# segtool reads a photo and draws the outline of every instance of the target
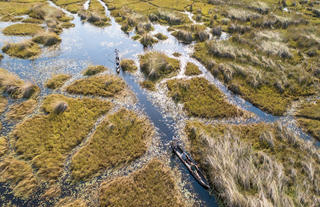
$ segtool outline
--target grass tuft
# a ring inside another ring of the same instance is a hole
[[[45,46],[50,46],[55,45],[61,42],[61,38],[56,34],[55,33],[51,33],[45,32],[47,33],[38,33],[34,38],[33,36],[32,41]]]
[[[2,30],[3,34],[8,35],[34,35],[38,33],[43,31],[43,28],[40,26],[36,24],[18,23],[19,24],[14,24],[7,27]]]
[[[202,73],[198,67],[199,66],[197,66],[194,64],[190,62],[188,62],[186,66],[186,68],[185,75],[189,76],[200,75]]]
[[[130,59],[122,59],[120,63],[120,65],[123,71],[127,71],[132,73],[133,72],[137,71],[138,68],[137,67],[134,61]]]
[[[214,85],[209,83],[206,79],[202,78],[193,78],[189,80],[179,79],[170,80],[166,83],[169,90],[169,95],[175,102],[179,102],[184,103],[184,108],[187,112],[189,116],[193,116],[207,118],[227,118],[240,116],[244,113],[238,109],[234,106],[226,101],[224,96]]]
[[[25,116],[30,114],[34,111],[35,107],[36,109],[37,101],[30,99],[31,100],[27,100],[21,103],[10,106],[9,111],[6,115],[6,118],[11,121],[18,121],[22,120]]]
[[[9,43],[3,46],[2,49],[3,52],[11,56],[21,58],[23,59],[34,58],[39,55],[41,51],[40,47],[36,44],[29,40],[25,41],[24,41],[17,43]]]

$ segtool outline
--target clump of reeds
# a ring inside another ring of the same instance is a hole
[[[56,114],[60,114],[64,112],[68,109],[68,104],[64,101],[58,101],[54,106],[53,112]]]
[[[185,43],[187,43],[187,44],[192,42],[193,41],[193,37],[191,32],[183,30],[179,30],[175,35],[177,38]]]

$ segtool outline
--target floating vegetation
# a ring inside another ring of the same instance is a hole
[[[47,32],[43,33],[38,33],[34,38],[33,36],[32,41],[45,46],[50,46],[55,45],[61,42],[61,38],[55,33],[50,33]]]
[[[189,80],[181,79],[175,79],[167,81],[167,86],[169,90],[168,94],[175,102],[180,103],[178,102],[184,103],[184,108],[187,112],[189,116],[194,116],[206,118],[228,118],[241,116],[244,113],[233,105],[227,102],[225,97],[214,85],[209,83],[207,79],[201,78],[193,78]]]
[[[107,116],[105,120],[99,125],[87,144],[82,148],[73,156],[71,164],[72,174],[73,178],[78,181],[91,177],[111,168],[116,168],[123,164],[127,164],[143,155],[147,149],[147,144],[151,139],[153,135],[153,129],[147,119],[143,117],[140,117],[135,113],[126,109],[121,109],[117,112]]]
[[[105,68],[107,67],[100,65],[96,65],[98,66],[89,66],[83,71],[83,75],[88,76],[97,75],[95,74],[101,73],[108,70],[108,68]]]
[[[12,134],[12,137],[16,140],[14,145],[16,150],[16,153],[20,155],[21,159],[29,160],[36,169],[36,173],[42,179],[53,182],[61,175],[62,171],[63,163],[68,153],[84,139],[92,128],[98,118],[111,109],[111,103],[95,99],[89,99],[85,98],[79,99],[70,98],[60,95],[50,95],[43,100],[42,108],[45,114],[36,115],[28,119],[17,125]],[[64,113],[56,113],[56,107],[58,102],[64,102],[68,104],[68,110],[64,111]]]
[[[20,198],[23,199],[27,199],[35,192],[38,187],[38,182],[33,174],[32,170],[31,165],[24,161],[16,159],[17,158],[11,157],[5,157],[0,163],[0,182],[9,184],[10,188],[12,189],[15,196]]]
[[[199,66],[197,66],[194,64],[190,62],[188,62],[186,66],[185,75],[189,76],[200,75],[202,73],[198,67]]]
[[[113,75],[102,75],[100,76],[93,76],[75,81],[71,85],[67,87],[66,91],[73,94],[91,95],[98,96],[109,97],[113,97],[119,95],[127,89],[127,87],[125,83],[120,77]]]
[[[35,43],[30,40],[24,40],[24,41],[17,43],[8,43],[2,47],[2,51],[7,54],[13,57],[16,57],[24,59],[33,58],[34,58],[40,54],[41,52],[41,50],[39,46]]]
[[[29,99],[31,100],[22,101],[24,102],[16,104],[10,106],[9,109],[9,110],[6,115],[6,118],[10,121],[17,121],[22,120],[25,116],[30,114],[33,112],[37,105],[37,101],[33,99]]]
[[[3,34],[8,35],[34,35],[40,32],[43,32],[43,28],[40,26],[36,24],[22,23],[17,23],[19,24],[14,24],[7,27],[2,30]]]
[[[185,130],[188,135],[192,155],[200,164],[208,176],[220,200],[227,206],[244,206],[254,204],[263,204],[285,206],[310,206],[317,204],[319,197],[318,193],[320,180],[319,151],[311,143],[307,143],[289,131],[279,123],[271,124],[259,123],[261,124],[239,125],[223,124],[209,125],[199,122],[188,122]]]
[[[122,177],[118,178],[110,182],[102,183],[100,191],[100,206],[164,206],[162,207],[171,206],[184,206],[173,178],[169,169],[165,166],[158,160],[152,160],[143,168],[126,177]]]
[[[130,59],[121,59],[120,65],[123,71],[127,71],[132,73],[136,71],[137,71],[138,68],[137,67],[134,61]]]
[[[180,68],[178,60],[171,58],[170,58],[164,54],[159,52],[149,52],[145,54],[140,56],[140,65],[141,71],[145,74],[146,78],[152,81],[156,81],[165,78],[173,76],[177,74]]]
[[[316,100],[316,101],[307,102],[302,104],[299,108],[295,115],[296,115],[299,125],[307,132],[317,139],[320,140],[320,100]]]
[[[71,78],[71,75],[65,74],[57,74],[53,76],[52,77],[52,78],[46,81],[45,86],[48,88],[53,89],[57,89],[64,85],[65,82]]]

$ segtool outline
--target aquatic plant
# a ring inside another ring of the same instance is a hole
[[[199,163],[209,177],[214,190],[221,201],[227,206],[254,206],[258,205],[269,206],[311,206],[315,204],[319,201],[319,184],[320,180],[319,151],[313,145],[297,137],[279,123],[271,124],[262,123],[245,125],[219,124],[212,125],[199,122],[188,122],[185,130],[188,135],[192,155]]]
[[[20,58],[24,59],[33,58],[39,55],[41,51],[40,47],[36,44],[34,43],[30,40],[26,40],[18,43],[8,43],[2,47],[2,51],[7,54],[11,56]]]
[[[23,119],[26,115],[31,114],[36,107],[37,105],[37,101],[33,99],[31,99],[24,101],[24,102],[12,105],[9,107],[9,111],[6,114],[6,119],[8,119],[10,121],[18,121]]]
[[[50,46],[55,45],[61,42],[61,38],[56,34],[55,33],[43,32],[45,33],[41,33],[35,34],[37,35],[32,38],[32,41],[45,46]]]
[[[198,67],[199,66],[197,66],[194,64],[190,62],[188,62],[186,66],[185,75],[190,76],[196,75],[200,75],[202,73]]]
[[[179,67],[179,61],[175,59],[167,57],[165,54],[157,52],[149,52],[145,54],[140,56],[140,67],[141,71],[145,74],[146,78],[152,81],[156,81],[166,77],[168,77],[172,76],[177,73],[180,68]]]
[[[14,24],[6,27],[6,28],[3,29],[3,34],[8,35],[35,35],[35,34],[43,31],[43,28],[40,26],[36,24],[22,23],[17,23],[19,24]]]
[[[189,116],[193,116],[207,118],[228,118],[240,116],[244,113],[235,107],[235,106],[227,102],[223,94],[214,85],[209,83],[206,79],[202,78],[193,78],[189,80],[181,79],[175,79],[167,81],[167,86],[169,91],[168,94],[175,102],[180,102],[184,104],[184,108]]]
[[[123,71],[133,72],[137,71],[138,68],[137,67],[134,61],[130,59],[121,59],[120,65]]]
[[[109,69],[104,66],[100,65],[96,65],[96,66],[91,65],[89,66],[83,71],[83,75],[88,76],[97,75],[95,74],[101,73],[108,70]]]
[[[113,206],[157,206],[169,207],[174,206],[182,206],[186,205],[181,201],[181,195],[179,195],[174,179],[169,169],[165,166],[158,160],[151,160],[147,165],[147,166],[141,169],[126,177],[121,177],[109,182],[102,183],[99,195],[100,199],[100,206],[104,206],[108,205]]]
[[[14,146],[21,159],[27,160],[35,167],[37,175],[41,180],[53,182],[61,175],[64,162],[68,153],[84,139],[92,128],[99,117],[111,109],[111,102],[85,98],[80,99],[70,98],[60,95],[50,95],[45,98],[41,107],[45,114],[36,115],[24,120],[24,121],[16,126],[11,135],[13,140],[15,140]],[[64,113],[55,113],[56,108],[56,103],[62,101],[68,104],[68,110],[64,111]]]
[[[78,80],[77,80],[67,87],[66,90],[68,92],[74,94],[93,95],[98,96],[109,97],[113,97],[117,95],[121,95],[121,91],[122,92],[127,88],[125,83],[120,77],[113,75],[103,75],[101,76],[93,76],[86,78]]]
[[[71,78],[71,75],[65,74],[57,74],[53,76],[48,80],[46,81],[45,86],[48,88],[53,89],[57,89],[61,87],[65,82]]]
[[[73,178],[78,181],[87,179],[104,171],[105,170],[118,167],[127,164],[143,155],[147,149],[147,144],[151,139],[153,135],[153,129],[148,120],[144,117],[139,117],[139,115],[126,109],[121,109],[113,114],[108,115],[102,123],[97,128],[87,145],[82,148],[73,156],[71,164],[72,174]]]

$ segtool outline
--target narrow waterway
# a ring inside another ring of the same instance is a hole
[[[292,121],[293,117],[276,117],[262,111],[248,102],[230,92],[224,85],[217,80],[196,60],[191,57],[193,45],[185,45],[180,43],[167,31],[167,27],[162,25],[154,25],[155,33],[161,32],[169,37],[168,39],[155,44],[152,48],[144,49],[140,43],[131,39],[132,34],[128,35],[121,31],[121,26],[115,22],[114,18],[110,17],[109,12],[105,6],[106,13],[111,19],[111,26],[104,28],[98,28],[87,23],[82,22],[77,15],[73,15],[75,28],[65,29],[61,35],[62,42],[57,48],[45,49],[43,55],[34,60],[25,60],[13,58],[6,55],[0,63],[0,67],[4,68],[19,75],[23,79],[32,80],[40,86],[42,97],[53,92],[44,88],[44,82],[54,74],[59,73],[65,73],[78,77],[82,70],[90,64],[97,65],[104,65],[110,69],[114,69],[114,49],[120,50],[121,58],[131,58],[137,61],[139,55],[144,53],[147,50],[161,51],[173,57],[172,53],[177,52],[181,54],[179,58],[182,67],[189,61],[197,65],[203,73],[202,76],[218,87],[226,96],[229,101],[240,108],[253,113],[254,117],[245,122],[273,122],[279,120],[291,124],[292,129],[308,140],[310,137],[297,128]],[[120,75],[135,94],[138,100],[137,107],[147,115],[156,128],[161,140],[160,147],[164,154],[170,154],[170,149],[169,144],[174,137],[179,135],[176,124],[179,121],[177,117],[170,117],[163,109],[161,105],[155,103],[150,94],[140,87],[139,82],[139,75],[135,76],[130,74],[121,72]],[[177,157],[171,156],[171,161],[170,165],[174,168],[178,167],[187,190],[195,195],[196,200],[201,201],[200,206],[218,206],[215,198],[200,186],[178,159]],[[19,41],[29,37],[10,37],[0,34],[0,49],[6,41]],[[0,28],[3,28],[11,23],[0,23]],[[2,133],[7,133],[12,127],[8,125],[7,131]],[[177,77],[185,77],[181,73]],[[86,1],[87,8],[90,1]]]

